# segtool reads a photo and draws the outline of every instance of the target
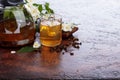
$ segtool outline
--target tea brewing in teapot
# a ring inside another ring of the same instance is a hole
[[[8,4],[1,4],[2,6],[0,9],[0,18],[1,16],[0,23],[0,46],[7,47],[16,47],[21,46],[32,43],[34,40],[35,31],[34,22],[31,16],[24,7],[23,5],[22,7],[17,5],[21,4],[21,2],[17,3],[14,2],[14,0],[7,0]]]

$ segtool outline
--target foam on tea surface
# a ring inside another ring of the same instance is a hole
[[[41,22],[41,24],[47,26],[52,27],[53,26],[60,25],[60,22],[56,20],[51,20],[53,21],[45,21]]]

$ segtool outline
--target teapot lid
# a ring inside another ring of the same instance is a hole
[[[24,2],[23,1],[23,0],[7,0],[7,2],[11,5],[16,6],[14,5],[18,5]]]
[[[4,7],[7,6],[14,6],[24,3],[24,1],[22,0],[0,0],[0,4],[4,6]]]

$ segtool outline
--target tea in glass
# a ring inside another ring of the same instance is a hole
[[[62,32],[61,27],[62,29],[61,23],[61,19],[56,18],[56,16],[52,17],[48,17],[48,19],[43,19],[45,18],[41,19],[40,30],[40,40],[42,45],[52,47],[56,46],[60,44],[62,39]]]

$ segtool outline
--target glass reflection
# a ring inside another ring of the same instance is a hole
[[[55,66],[55,67],[59,65],[60,59],[60,53],[55,52],[57,51],[52,51],[51,53],[50,48],[51,47],[42,46],[41,49],[41,63],[43,66],[47,66],[51,67]]]

